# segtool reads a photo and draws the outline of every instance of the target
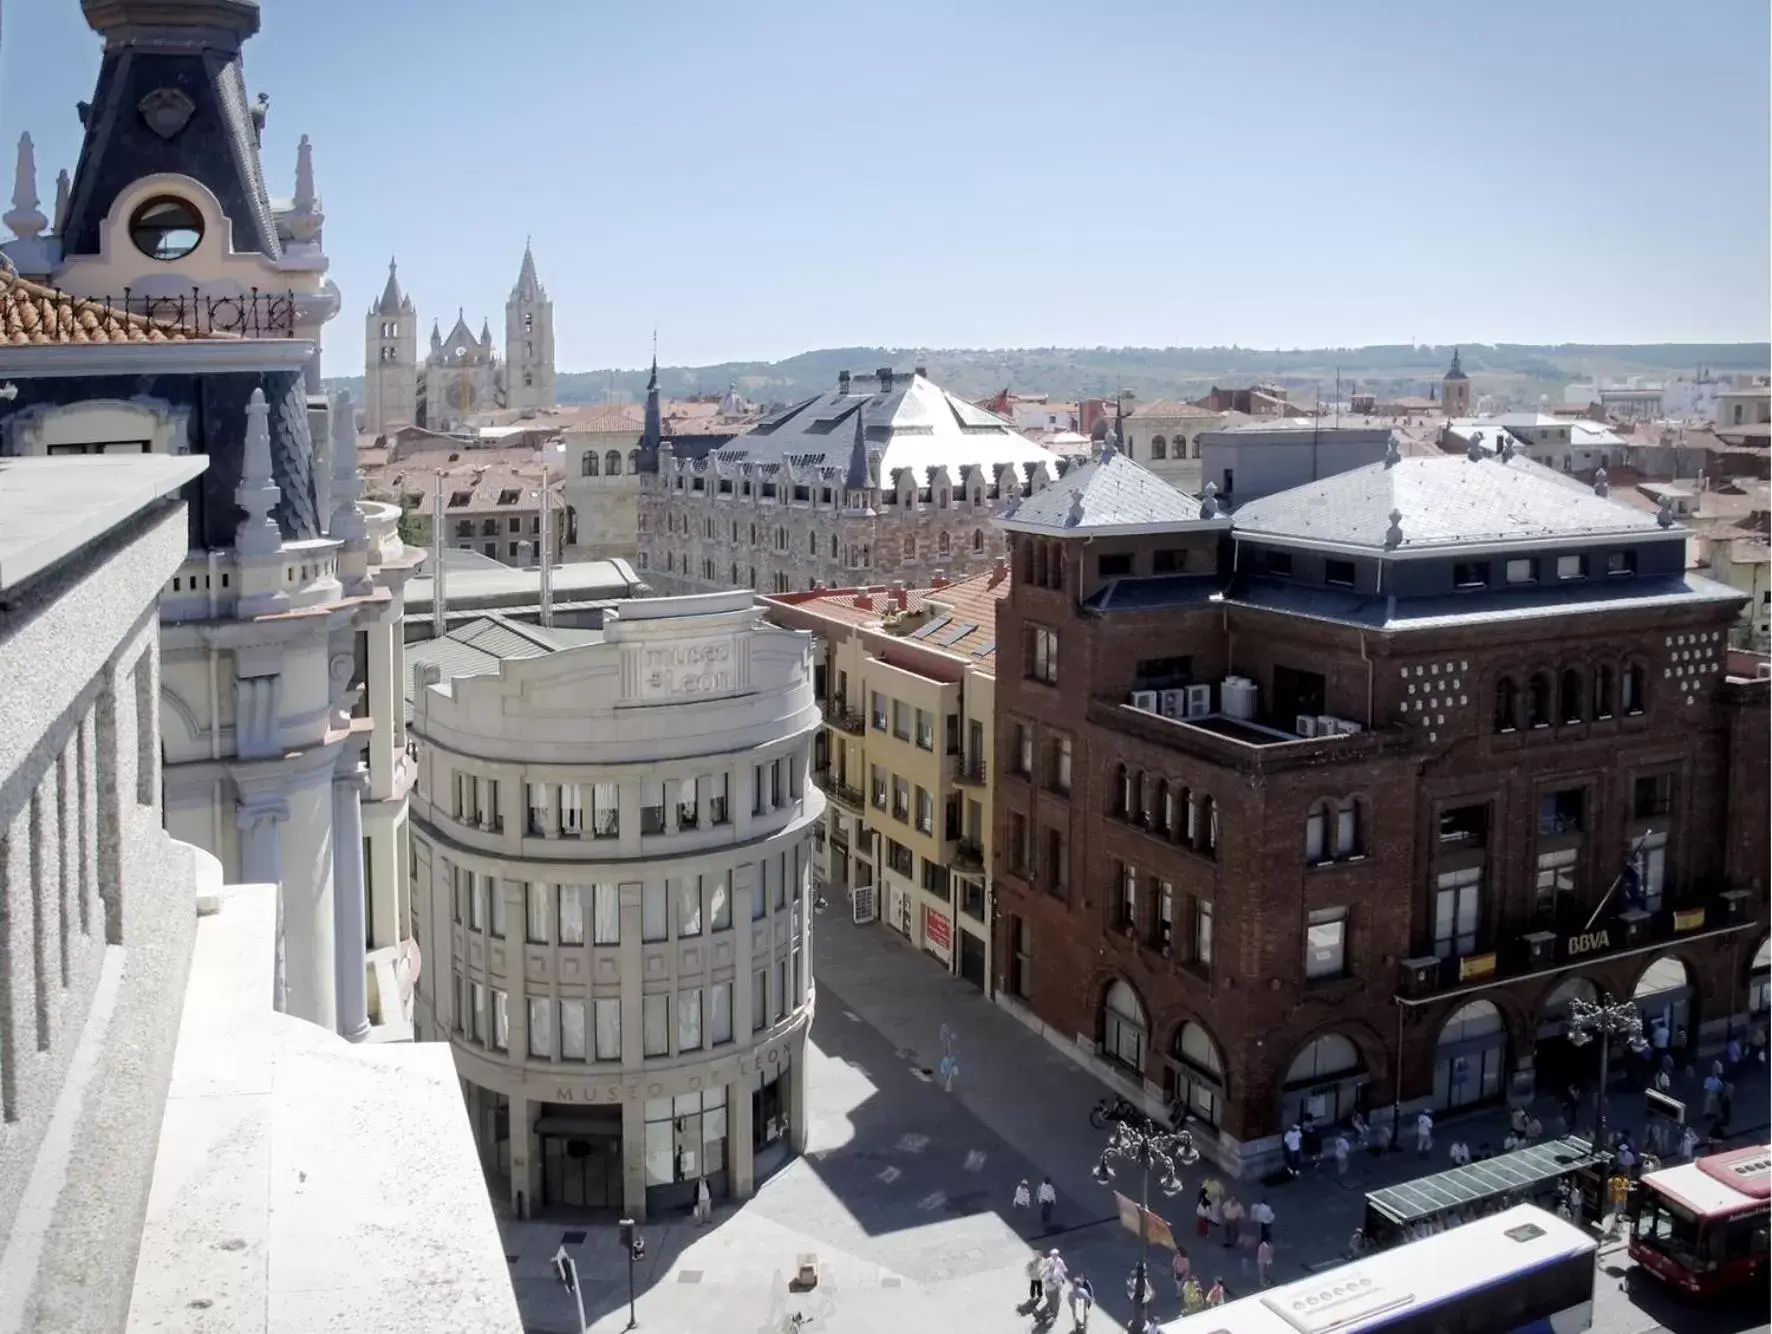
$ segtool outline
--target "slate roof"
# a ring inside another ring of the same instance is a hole
[[[847,472],[853,443],[855,413],[864,412],[868,452],[880,454],[880,486],[891,490],[895,471],[910,467],[921,486],[933,469],[944,466],[957,485],[961,466],[1045,465],[1056,472],[1056,458],[996,415],[947,392],[920,375],[895,375],[890,388],[881,392],[872,376],[853,376],[848,394],[835,390],[766,417],[750,431],[717,450],[721,462],[779,464],[791,459],[797,468],[826,467]]]
[[[204,332],[174,322],[125,313],[105,303],[72,296],[24,279],[7,269],[0,269],[0,342],[10,345],[171,342],[197,339],[226,340],[236,338],[232,333]]]
[[[1516,455],[1509,463],[1487,454],[1475,461],[1461,453],[1375,463],[1251,501],[1237,508],[1234,527],[1239,536],[1285,538],[1304,543],[1405,553],[1493,544],[1538,542],[1611,536],[1638,537],[1685,531],[1661,528],[1657,519],[1612,498],[1596,495],[1591,487]],[[1388,541],[1393,511],[1399,515],[1400,542]]]
[[[1106,449],[1098,460],[1076,463],[1060,479],[1019,503],[998,522],[1010,531],[1059,532],[1159,531],[1168,528],[1214,523],[1229,527],[1226,518],[1202,512],[1217,506],[1183,492],[1116,449]]]
[[[406,720],[410,723],[416,687],[412,664],[436,665],[445,684],[456,678],[497,674],[502,662],[538,656],[587,643],[601,642],[602,631],[546,629],[497,615],[482,616],[450,631],[445,637],[410,643],[405,650],[408,669],[405,674],[404,699]]]

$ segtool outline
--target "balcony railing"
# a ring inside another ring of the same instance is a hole
[[[72,305],[75,301],[87,300],[118,316],[132,316],[162,327],[168,334],[229,334],[244,338],[293,338],[296,332],[297,298],[293,291],[269,292],[254,287],[240,295],[206,295],[194,286],[188,293],[149,295],[125,286],[121,295],[95,295],[79,297],[57,290],[56,297]]]
[[[962,837],[956,841],[953,857],[953,864],[956,869],[964,871],[979,871],[984,869],[984,856],[981,844],[976,840]]]
[[[865,733],[865,718],[858,712],[851,710],[842,699],[821,702],[820,709],[826,723],[830,726],[850,734],[859,736]]]
[[[951,758],[954,781],[965,786],[982,787],[987,785],[987,763],[983,757],[956,755]]]
[[[850,786],[839,779],[826,788],[827,794],[839,803],[859,813],[864,809],[865,803],[864,794],[858,789]]]

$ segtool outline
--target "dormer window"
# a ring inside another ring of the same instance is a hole
[[[1265,563],[1266,571],[1269,575],[1281,577],[1290,577],[1293,570],[1291,552],[1270,551],[1265,554]]]
[[[1561,581],[1584,579],[1587,575],[1587,565],[1586,556],[1582,554],[1558,555],[1556,566],[1557,578]]]
[[[513,505],[517,503],[520,494],[518,489],[503,489],[500,493],[498,503],[501,505]]]
[[[1635,575],[1637,565],[1635,550],[1608,552],[1606,559],[1607,576],[1620,576]]]
[[[463,491],[452,492],[449,502],[449,507],[467,507],[471,502],[471,493]]]
[[[157,196],[140,205],[131,216],[128,224],[130,239],[145,256],[161,261],[172,262],[190,255],[203,240],[204,226],[201,215],[193,205],[175,196]]]

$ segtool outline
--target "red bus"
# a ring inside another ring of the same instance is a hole
[[[1772,1192],[1772,1146],[1757,1145],[1713,1155],[1647,1175],[1641,1179],[1629,1249],[1630,1257],[1648,1272],[1690,1294],[1708,1296],[1766,1282],[1768,1271],[1769,1196]]]

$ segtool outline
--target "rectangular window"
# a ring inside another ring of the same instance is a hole
[[[559,903],[558,942],[563,945],[578,945],[584,943],[584,887],[576,884],[563,884],[558,887]]]
[[[1668,774],[1641,776],[1635,779],[1633,791],[1633,819],[1648,819],[1667,815],[1671,812],[1672,790],[1672,776]]]
[[[489,905],[489,887],[491,883],[491,877],[476,874],[472,876],[473,881],[470,902],[469,926],[473,931],[485,931]]]
[[[1505,574],[1506,582],[1511,585],[1529,584],[1535,582],[1534,562],[1532,558],[1516,558],[1507,560],[1505,564]]]
[[[1290,577],[1293,572],[1293,560],[1290,552],[1271,550],[1265,553],[1265,564],[1266,572],[1270,575],[1280,577]]]
[[[1062,794],[1069,794],[1072,787],[1072,743],[1070,737],[1058,737],[1053,744],[1053,756],[1051,785],[1053,790]]]
[[[902,823],[908,823],[910,818],[910,786],[907,780],[894,775],[892,779],[892,797],[891,812],[894,819]]]
[[[1017,873],[1026,876],[1031,870],[1031,844],[1029,836],[1029,826],[1025,817],[1018,813],[1010,813],[1009,819],[1011,868]]]
[[[769,875],[769,860],[766,856],[757,862],[757,886],[751,897],[752,917],[753,921],[762,919],[766,914],[768,903]]]
[[[894,840],[887,839],[887,865],[895,873],[907,879],[914,874],[914,857],[910,849]]]
[[[732,1023],[733,984],[729,981],[714,984],[710,991],[710,1011],[709,1020],[711,1045],[717,1046],[731,1042],[733,1038]]]
[[[1116,578],[1130,576],[1133,571],[1133,557],[1129,554],[1105,554],[1098,557],[1098,577],[1102,579]]]
[[[781,809],[784,802],[784,783],[786,763],[785,758],[776,758],[769,766],[770,788],[770,810]]]
[[[766,811],[765,801],[766,787],[765,765],[758,764],[753,767],[753,801],[752,812],[753,817],[765,815]]]
[[[553,1053],[553,1039],[552,1026],[554,1001],[544,998],[533,997],[528,1000],[528,1054],[535,1057],[551,1057]]]
[[[499,1050],[509,1050],[509,1018],[508,995],[504,991],[493,989],[490,994],[492,1001],[492,1045]],[[476,1022],[477,1036],[485,1042],[484,1023],[484,1006],[487,996],[487,988],[475,983]]]
[[[1637,892],[1635,896],[1644,910],[1654,914],[1661,910],[1665,888],[1666,868],[1667,834],[1661,830],[1646,835],[1635,850],[1630,871],[1635,880]]]
[[[698,1050],[702,1044],[702,988],[687,988],[678,993],[678,1052]]]
[[[526,887],[526,938],[530,944],[548,944],[551,939],[550,929],[552,916],[550,900],[552,885],[531,881]]]
[[[549,785],[545,784],[525,784],[527,818],[526,832],[531,835],[544,835],[549,827],[551,805]]]
[[[669,933],[667,883],[654,881],[645,883],[642,892],[642,940],[649,943],[667,940]]]
[[[1058,682],[1058,640],[1056,632],[1048,628],[1036,625],[1027,625],[1025,634],[1024,674],[1030,679],[1055,686]]]
[[[1356,581],[1356,568],[1354,562],[1340,559],[1327,559],[1325,563],[1325,583],[1331,586],[1353,588]]]
[[[911,733],[910,721],[911,713],[909,708],[903,701],[892,700],[892,732],[897,739],[909,741]]]
[[[658,835],[665,833],[665,784],[661,781],[642,781],[641,788],[640,826],[642,835]]]
[[[871,765],[870,770],[870,800],[873,807],[884,812],[887,808],[887,784],[885,772],[877,765]]]
[[[753,976],[752,1001],[752,1032],[762,1031],[768,1024],[768,969],[756,970]]]
[[[789,866],[787,853],[781,853],[778,874],[775,881],[773,905],[777,911],[786,910],[789,886]]]
[[[503,828],[502,810],[500,800],[500,785],[497,779],[487,779],[484,784],[485,794],[483,811],[487,827],[494,832],[502,832]]]
[[[1195,963],[1209,969],[1213,961],[1214,941],[1214,905],[1208,901],[1195,898],[1193,906],[1193,925],[1192,956]]]
[[[1345,972],[1345,962],[1347,911],[1337,908],[1310,912],[1307,922],[1305,970],[1308,979],[1321,979],[1339,977]]]
[[[789,975],[789,962],[786,957],[776,959],[775,974],[775,984],[773,989],[774,1019],[778,1022],[785,1017],[790,1006]]]
[[[1069,869],[1068,838],[1057,829],[1047,828],[1047,871],[1049,892],[1061,897],[1068,897],[1069,887]]]
[[[1138,918],[1138,873],[1135,867],[1123,863],[1119,866],[1113,913],[1113,926],[1131,935],[1136,930]]]
[[[1635,574],[1637,567],[1637,554],[1635,550],[1625,550],[1607,553],[1606,560],[1607,576],[1626,576]]]
[[[871,723],[873,730],[884,732],[887,728],[888,717],[885,697],[881,692],[875,691],[871,693]]]
[[[927,711],[918,708],[915,712],[915,743],[919,748],[929,751],[934,751],[934,716]]]
[[[1159,549],[1153,553],[1153,573],[1158,575],[1180,573],[1186,568],[1186,549]]]
[[[1034,730],[1029,724],[1017,724],[1016,733],[1015,771],[1019,776],[1031,778],[1033,773],[1034,759]]]
[[[667,884],[673,887],[677,908],[677,935],[679,939],[700,936],[702,927],[701,889],[699,877],[689,876],[667,880]]]
[[[1172,947],[1174,923],[1174,896],[1173,885],[1167,881],[1160,880],[1155,882],[1155,913],[1152,929],[1152,944],[1159,950],[1167,951]]]
[[[1472,561],[1468,562],[1453,562],[1453,582],[1456,589],[1465,590],[1481,589],[1487,586],[1489,577],[1489,563],[1485,561]]]
[[[1535,882],[1535,912],[1544,917],[1557,918],[1566,897],[1575,893],[1579,848],[1566,848],[1539,854],[1536,861]]]
[[[1583,827],[1584,790],[1577,788],[1541,794],[1539,802],[1538,831],[1541,835],[1554,836],[1579,833]]]
[[[679,830],[692,830],[699,826],[700,806],[698,800],[698,785],[705,787],[709,780],[705,778],[690,780],[683,780],[677,784],[677,821]]]
[[[622,1057],[621,1003],[619,998],[598,998],[593,1001],[595,1059],[599,1061],[620,1061]]]
[[[618,788],[615,783],[600,782],[593,785],[592,832],[595,839],[612,839],[619,836]]]
[[[1439,874],[1435,881],[1434,926],[1434,955],[1441,959],[1466,956],[1476,952],[1480,920],[1483,868],[1477,867]]]
[[[576,784],[563,784],[560,788],[561,814],[561,831],[564,836],[581,837],[583,833],[583,813],[581,788]]]
[[[618,885],[611,883],[600,883],[592,885],[593,943],[597,945],[617,945],[620,939],[620,899]]]
[[[1306,827],[1306,859],[1308,864],[1316,864],[1325,860],[1327,815],[1325,806],[1319,805],[1312,808],[1307,816]]]
[[[507,912],[503,885],[495,877],[488,876],[486,878],[490,910],[489,915],[489,929],[491,936],[503,939],[507,934]]]
[[[948,867],[925,857],[922,862],[922,874],[921,883],[924,890],[946,901],[950,901],[951,893],[952,875]]]
[[[925,789],[919,786],[916,790],[916,814],[915,827],[925,835],[933,835],[933,796]]]
[[[721,826],[727,824],[729,818],[728,797],[729,775],[725,773],[720,773],[706,780],[707,807],[709,823],[714,826]]]
[[[578,1000],[564,1000],[559,1003],[560,1015],[560,1057],[565,1060],[584,1061],[587,1055],[585,1017],[585,1002]]]
[[[732,923],[730,891],[726,873],[722,872],[713,876],[704,877],[707,893],[707,908],[710,931],[721,931],[730,929]]]
[[[1556,573],[1559,581],[1584,579],[1587,575],[1587,556],[1579,554],[1559,554],[1556,559]]]
[[[648,994],[642,997],[643,1040],[643,1056],[661,1056],[670,1054],[669,1005],[669,996]]]
[[[1486,840],[1489,809],[1487,805],[1471,805],[1444,809],[1439,816],[1438,837],[1440,844],[1454,844],[1467,848],[1480,848],[1486,846]]]

